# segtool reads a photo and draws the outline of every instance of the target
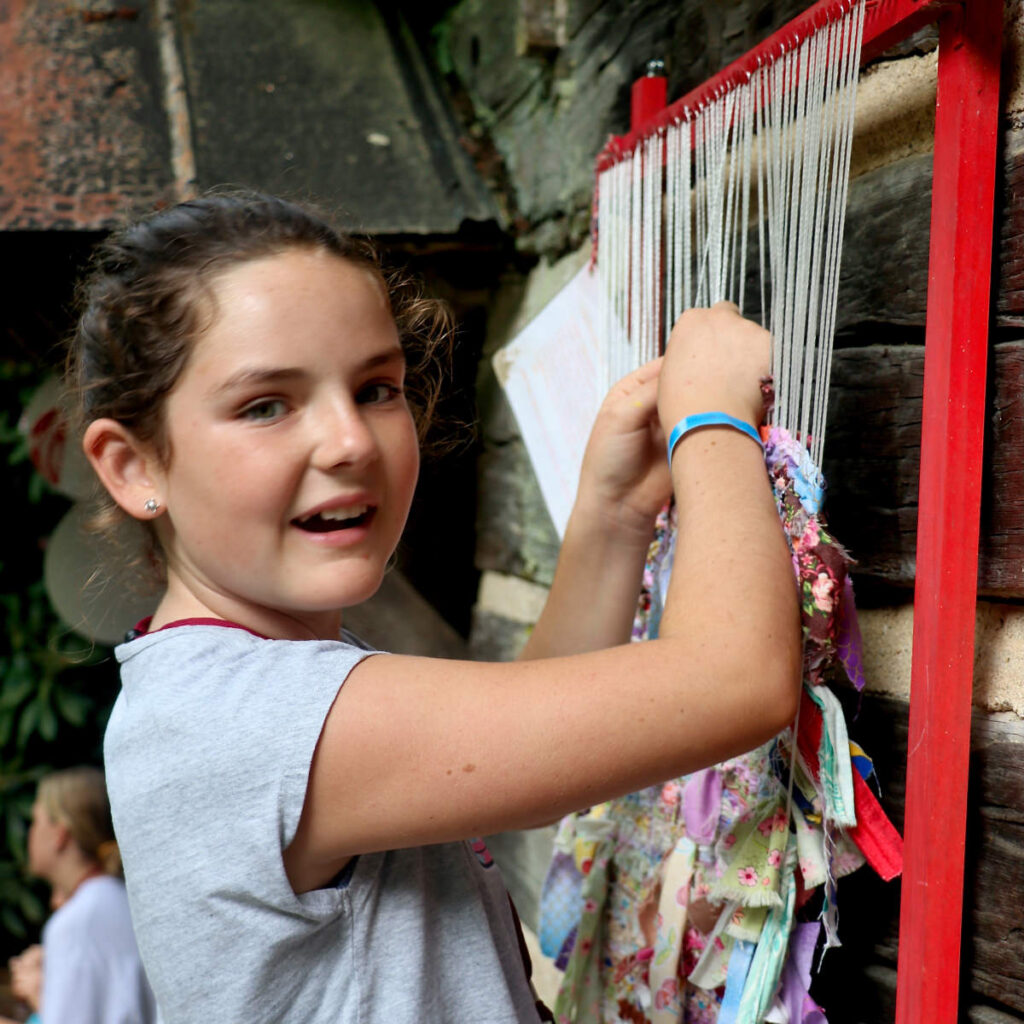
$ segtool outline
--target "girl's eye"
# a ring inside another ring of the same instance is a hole
[[[402,389],[392,384],[381,382],[375,382],[364,387],[357,393],[356,400],[361,404],[378,404],[386,402],[401,395]]]
[[[247,406],[242,413],[244,418],[255,421],[268,421],[276,419],[285,414],[287,407],[285,402],[280,399],[264,399]]]

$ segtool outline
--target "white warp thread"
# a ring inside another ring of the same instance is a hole
[[[606,385],[612,383],[659,353],[679,315],[686,309],[731,299],[743,310],[748,294],[760,299],[760,318],[772,335],[776,402],[772,421],[805,440],[815,465],[822,462],[860,49],[863,34],[864,0],[857,0],[846,13],[757,68],[746,80],[639,142],[633,150],[599,176],[597,261],[606,304]],[[757,245],[758,259],[748,261],[748,243]]]

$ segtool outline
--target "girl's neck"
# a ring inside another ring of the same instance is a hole
[[[341,629],[341,611],[295,614],[241,602],[193,583],[187,587],[177,575],[169,570],[167,589],[154,614],[149,629],[155,630],[171,623],[187,619],[204,618],[220,619],[238,624],[256,633],[275,639],[303,640],[318,639],[337,639]]]
[[[101,877],[104,873],[100,865],[93,861],[87,860],[80,856],[64,860],[49,880],[53,888],[61,893],[63,902],[67,902],[84,883],[96,877]]]

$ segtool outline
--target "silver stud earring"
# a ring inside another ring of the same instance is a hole
[[[160,504],[156,499],[151,497],[152,498],[147,499],[144,505],[145,510],[147,513],[154,514],[159,510]]]

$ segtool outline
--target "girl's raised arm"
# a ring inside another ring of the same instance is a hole
[[[383,655],[369,658],[352,671],[328,716],[315,754],[299,830],[285,854],[286,869],[297,892],[323,885],[354,854],[525,827],[732,756],[767,739],[791,720],[797,701],[800,670],[798,607],[790,560],[758,445],[732,429],[703,429],[686,436],[676,449],[670,474],[680,512],[674,570],[657,641],[593,650],[606,637],[624,641],[636,594],[636,578],[622,599],[604,600],[602,586],[616,592],[641,565],[653,510],[666,495],[663,473],[648,456],[643,473],[621,476],[624,460],[608,456],[610,450],[630,451],[630,420],[626,417],[590,445],[580,493],[549,604],[525,660],[510,664],[485,664]],[[657,377],[657,406],[662,435],[684,416],[714,409],[756,424],[760,414],[759,380],[767,367],[768,335],[727,308],[687,312],[676,327],[663,363],[631,381],[638,413],[651,407],[651,381]],[[627,539],[618,552],[597,500],[603,496],[616,510],[611,520]],[[633,537],[622,518],[640,495]],[[646,419],[650,452],[661,437]],[[560,657],[529,657],[561,650],[587,651]],[[592,628],[584,623],[596,608],[599,624]]]
[[[551,591],[543,611],[520,656],[523,660],[596,651],[628,641],[639,594],[643,565],[653,534],[654,518],[672,494],[672,481],[665,453],[665,437],[658,420],[657,403],[659,376],[663,360],[658,358],[616,384],[603,403],[590,438],[581,473],[575,505],[566,530]]]

